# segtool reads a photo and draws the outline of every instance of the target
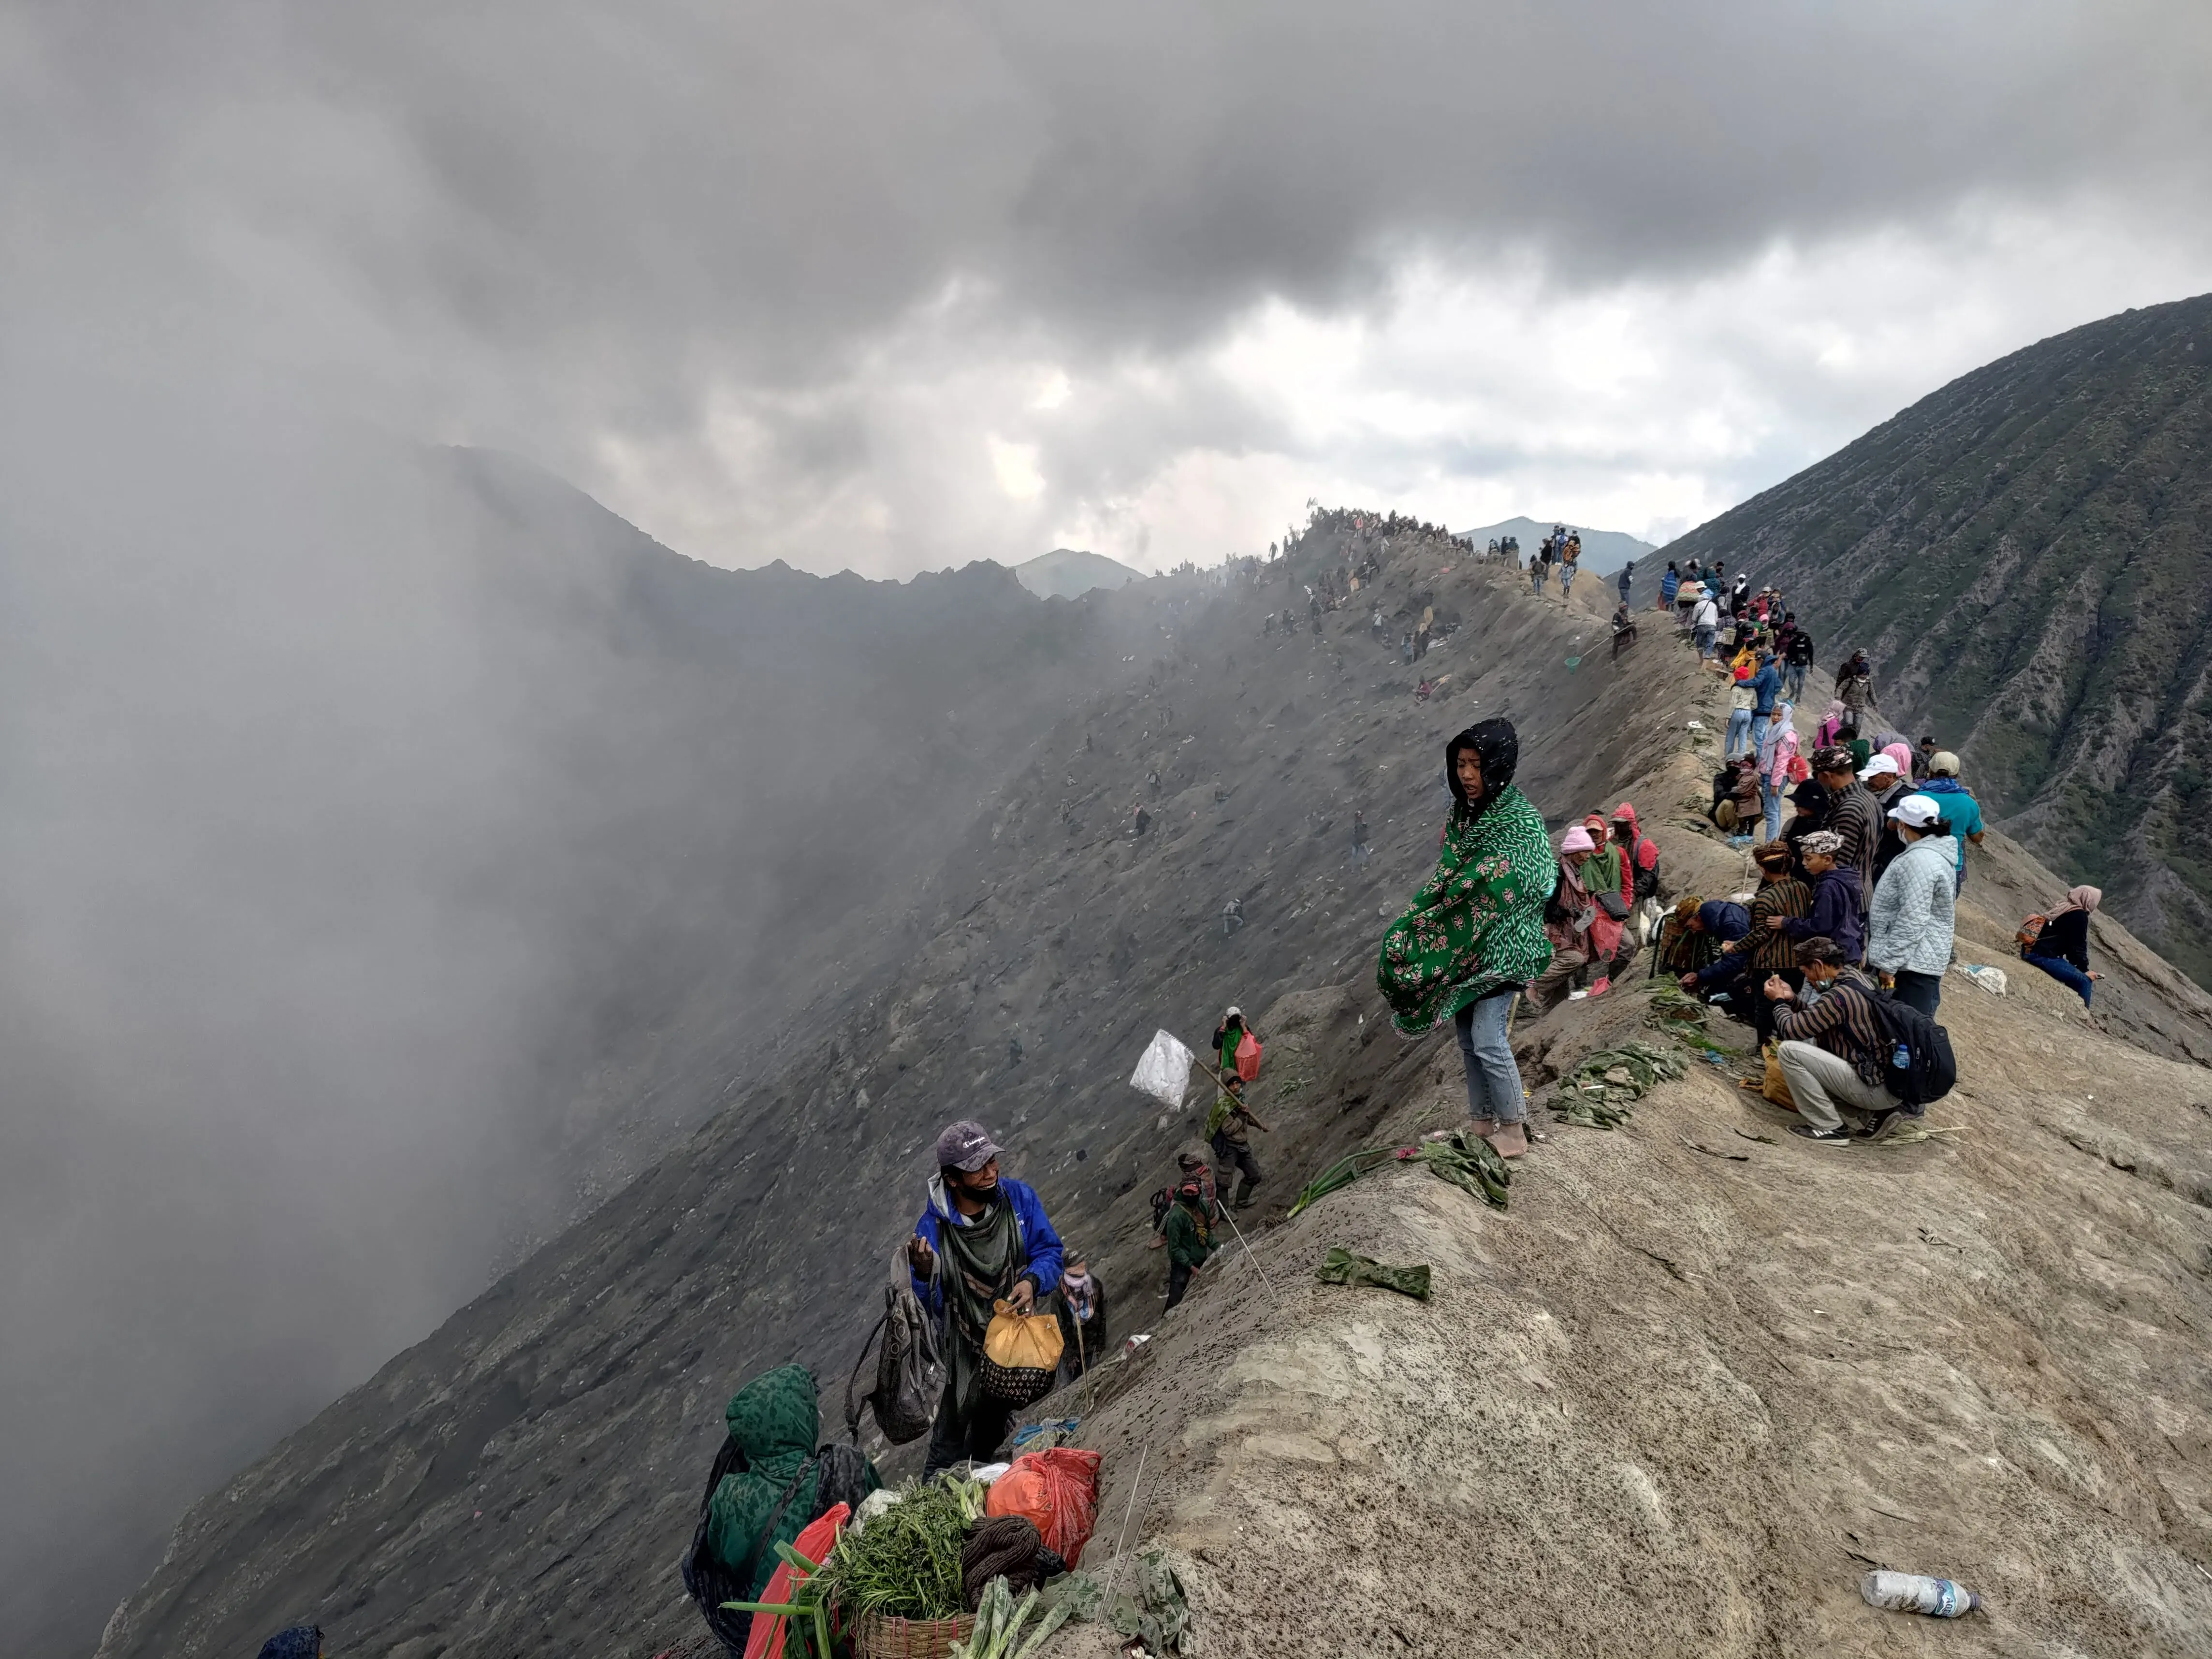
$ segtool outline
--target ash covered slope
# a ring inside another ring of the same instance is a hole
[[[122,407],[46,409],[7,428],[0,542],[11,643],[0,655],[0,722],[22,776],[0,808],[13,883],[0,992],[10,1085],[0,1109],[0,1257],[21,1267],[0,1279],[0,1651],[29,1659],[84,1654],[186,1504],[369,1373],[779,1063],[775,1034],[817,992],[906,948],[864,921],[948,853],[1056,699],[1124,683],[1141,641],[1085,606],[1040,602],[991,565],[895,584],[714,568],[679,557],[568,486],[508,457],[422,447],[304,422],[274,436],[136,398]],[[882,854],[892,818],[904,859]]]
[[[1670,545],[1664,556],[1717,556],[1782,586],[1819,638],[1823,666],[1862,644],[1871,652],[1884,708],[1912,731],[1935,730],[1965,754],[1976,792],[2057,870],[2106,888],[2110,908],[2201,981],[2212,981],[2212,295],[2120,314],[2042,342],[1952,382],[1824,461]]]
[[[1419,666],[1448,678],[1441,702],[1416,704],[1412,671],[1358,625],[1367,609],[1328,617],[1326,635],[1261,639],[1259,619],[1293,590],[1235,593],[1162,580],[1089,601],[1101,630],[1130,642],[1134,686],[1066,713],[976,813],[954,854],[935,860],[887,814],[867,872],[898,884],[897,902],[870,912],[873,944],[787,1026],[769,1080],[754,1085],[714,1044],[712,981],[647,1056],[655,1089],[734,1103],[684,1146],[191,1514],[161,1569],[113,1624],[106,1654],[228,1654],[289,1617],[312,1613],[358,1650],[606,1654],[687,1626],[670,1571],[733,1382],[792,1353],[840,1377],[877,1306],[875,1286],[918,1206],[927,1139],[944,1119],[973,1111],[992,1121],[1074,1236],[1097,1232],[1121,1194],[1150,1189],[1169,1131],[1122,1081],[1156,1024],[1200,1042],[1230,1000],[1255,1007],[1286,988],[1362,969],[1387,908],[1400,903],[1433,858],[1443,737],[1477,716],[1510,707],[1530,734],[1524,777],[1547,808],[1583,808],[1673,720],[1638,675],[1687,673],[1671,653],[1607,663],[1601,620],[1431,553],[1395,567],[1374,593],[1394,623],[1428,608],[1462,626]],[[1378,854],[1364,870],[1349,866],[1349,814],[1364,803]],[[1128,809],[1145,794],[1156,823],[1141,842],[1127,838]],[[1240,896],[1247,925],[1224,938],[1219,911]]]

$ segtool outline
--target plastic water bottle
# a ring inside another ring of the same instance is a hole
[[[1887,1609],[1914,1612],[1940,1618],[1957,1618],[1983,1607],[1979,1595],[1954,1581],[1887,1571],[1873,1571],[1863,1576],[1861,1595],[1869,1605]]]
[[[1906,1044],[1901,1042],[1895,1046],[1891,1060],[1891,1067],[1901,1071],[1909,1069],[1911,1060],[1910,1049]]]

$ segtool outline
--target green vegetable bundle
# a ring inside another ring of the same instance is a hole
[[[963,1613],[962,1556],[968,1523],[981,1513],[982,1489],[977,1483],[945,1474],[927,1481],[909,1481],[899,1489],[898,1501],[842,1535],[821,1576],[824,1585],[848,1620],[869,1613],[920,1621],[953,1618]]]
[[[1584,1058],[1562,1081],[1552,1109],[1560,1121],[1609,1130],[1630,1121],[1632,1104],[1661,1080],[1681,1078],[1686,1067],[1678,1054],[1641,1041],[1632,1041],[1616,1048],[1597,1051]]]
[[[1298,1196],[1286,1214],[1291,1218],[1321,1198],[1352,1183],[1358,1176],[1398,1155],[1395,1148],[1377,1148],[1355,1152],[1330,1166],[1300,1190]]]
[[[1050,1607],[1025,1642],[1019,1640],[1024,1626],[1041,1604],[1041,1594],[1033,1589],[1017,1602],[1006,1577],[993,1578],[982,1595],[973,1634],[965,1643],[957,1642],[951,1645],[951,1659],[1030,1659],[1073,1613],[1066,1602]]]
[[[1304,1188],[1287,1214],[1292,1217],[1323,1196],[1346,1187],[1363,1174],[1391,1161],[1423,1163],[1437,1176],[1463,1188],[1498,1209],[1505,1208],[1511,1171],[1503,1158],[1485,1139],[1455,1134],[1447,1141],[1425,1142],[1416,1147],[1364,1149],[1339,1160]]]

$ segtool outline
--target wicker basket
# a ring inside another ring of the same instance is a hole
[[[857,1659],[947,1659],[953,1642],[968,1640],[973,1634],[976,1620],[972,1614],[933,1620],[913,1620],[878,1614],[863,1614],[854,1632],[854,1650]]]

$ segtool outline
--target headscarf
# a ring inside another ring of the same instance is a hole
[[[1802,854],[1834,857],[1840,853],[1843,843],[1841,835],[1832,830],[1820,830],[1809,832],[1799,840],[1799,847]]]
[[[1884,744],[1881,751],[1894,759],[1898,764],[1898,770],[1900,780],[1908,784],[1914,782],[1913,771],[1914,756],[1911,745],[1900,740]]]
[[[2092,914],[2098,909],[2102,899],[2101,889],[2086,885],[2079,885],[2069,890],[2065,902],[2051,913],[2054,916],[2076,910]]]
[[[1509,720],[1497,717],[1473,725],[1449,740],[1445,760],[1447,786],[1455,802],[1463,809],[1468,805],[1456,769],[1461,751],[1472,748],[1480,758],[1483,776],[1484,798],[1480,806],[1474,809],[1476,817],[1487,811],[1510,784],[1517,765],[1518,745],[1516,731]]]

